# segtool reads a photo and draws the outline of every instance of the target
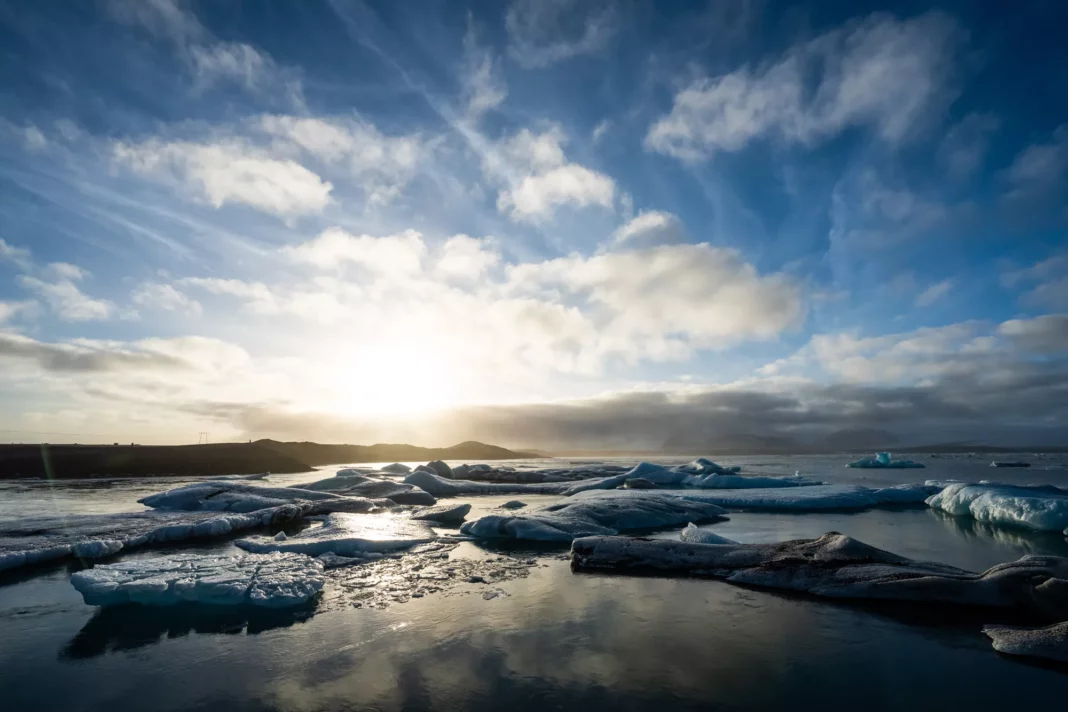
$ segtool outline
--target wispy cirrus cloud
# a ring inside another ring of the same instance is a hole
[[[514,0],[508,9],[505,22],[510,41],[509,54],[517,62],[527,69],[542,68],[577,56],[594,54],[602,50],[616,33],[619,27],[619,17],[615,6],[611,2],[567,0]]]

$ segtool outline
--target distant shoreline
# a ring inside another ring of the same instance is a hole
[[[437,459],[480,461],[529,458],[538,456],[471,441],[446,448],[426,448],[404,444],[383,444],[367,446],[262,440],[248,443],[225,443],[202,445],[140,445],[0,444],[0,480],[41,478],[58,479],[105,479],[131,477],[203,477],[258,474],[267,472],[281,474],[307,472],[322,465],[392,461],[429,461]]]

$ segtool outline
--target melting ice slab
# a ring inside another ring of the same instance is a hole
[[[933,485],[903,485],[885,488],[869,488],[853,485],[816,485],[812,486],[784,488],[725,490],[679,490],[654,493],[660,496],[672,496],[688,500],[704,502],[732,509],[754,509],[768,511],[785,511],[808,512],[850,510],[857,510],[880,506],[915,504],[921,504],[932,494],[938,491],[940,487]],[[593,498],[620,501],[648,497],[651,493],[647,490],[615,490],[602,492],[585,492],[575,496],[579,499]]]
[[[311,502],[316,504],[316,512],[340,511],[366,511],[374,508],[374,503],[362,497],[350,497],[326,492],[284,487],[265,487],[230,481],[209,481],[190,484],[137,500],[148,507],[165,510],[250,512],[286,504]]]
[[[646,491],[627,491],[641,496],[621,498],[586,497],[540,507],[518,515],[489,515],[463,525],[460,532],[478,538],[568,542],[577,537],[595,534],[615,534],[620,532],[677,526],[692,521],[709,521],[724,518],[725,510],[713,504],[685,499],[668,494]]]
[[[809,593],[822,597],[949,603],[1028,611],[1059,617],[1068,616],[1068,558],[1048,556],[1026,556],[1014,562],[999,564],[980,574],[934,563],[913,561],[834,532],[815,538],[772,544],[700,544],[678,541],[595,536],[574,540],[570,557],[574,569],[653,570],[719,578],[735,583]]]
[[[892,460],[890,452],[881,452],[872,457],[862,458],[853,462],[848,463],[847,467],[854,468],[877,469],[884,468],[897,469],[926,468],[924,464],[908,460]]]
[[[276,553],[272,554],[245,554],[234,556],[208,556],[197,554],[186,554],[101,565],[72,575],[71,582],[89,605],[114,605],[128,603],[151,605],[172,605],[185,602],[219,605],[235,605],[248,604],[270,607],[287,607],[304,603],[320,592],[324,584],[323,565],[310,557],[301,554]]]
[[[73,556],[85,559],[99,558],[138,547],[185,540],[215,538],[245,529],[262,526],[279,525],[297,520],[309,513],[310,503],[282,505],[250,513],[149,511],[106,515],[75,515],[40,518],[28,521],[0,525],[0,571]]]
[[[1068,531],[1068,490],[1050,486],[1017,486],[992,483],[976,484],[954,483],[926,500],[929,506],[956,516],[970,516],[979,521],[997,524],[1015,526],[1041,531]]]
[[[329,515],[322,527],[306,530],[295,536],[280,540],[263,536],[237,540],[236,546],[251,552],[296,552],[313,556],[330,553],[340,556],[354,556],[367,552],[379,552],[405,548],[437,538],[430,526],[424,522],[383,514],[374,515],[341,513]]]
[[[1025,628],[1009,626],[985,626],[983,632],[992,639],[994,649],[1004,654],[1039,658],[1068,663],[1068,621],[1041,628]]]
[[[359,475],[339,475],[310,483],[295,486],[289,489],[302,489],[376,499],[389,499],[398,504],[425,505],[433,505],[437,501],[434,496],[413,485],[384,480],[378,480]]]

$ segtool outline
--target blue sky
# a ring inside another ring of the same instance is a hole
[[[361,442],[404,439],[430,444],[471,437],[519,446],[654,447],[681,433],[697,442],[754,434],[808,442],[845,427],[878,428],[909,442],[984,440],[1019,444],[1068,441],[1068,240],[1068,95],[1063,79],[1068,50],[1057,36],[1068,15],[1061,2],[918,3],[565,1],[376,3],[104,0],[0,5],[0,440],[187,442],[206,430],[216,440],[263,436]]]

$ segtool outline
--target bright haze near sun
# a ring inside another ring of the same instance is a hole
[[[1020,1],[1007,16],[1002,3],[752,2],[569,1],[445,2],[102,0],[0,4],[0,439],[7,441],[129,441],[160,443],[257,438],[445,444],[471,438],[517,447],[650,448],[738,436],[812,442],[840,430],[869,429],[912,443],[959,441],[1064,444],[1068,437],[1068,124],[1066,9],[1062,3]]]

